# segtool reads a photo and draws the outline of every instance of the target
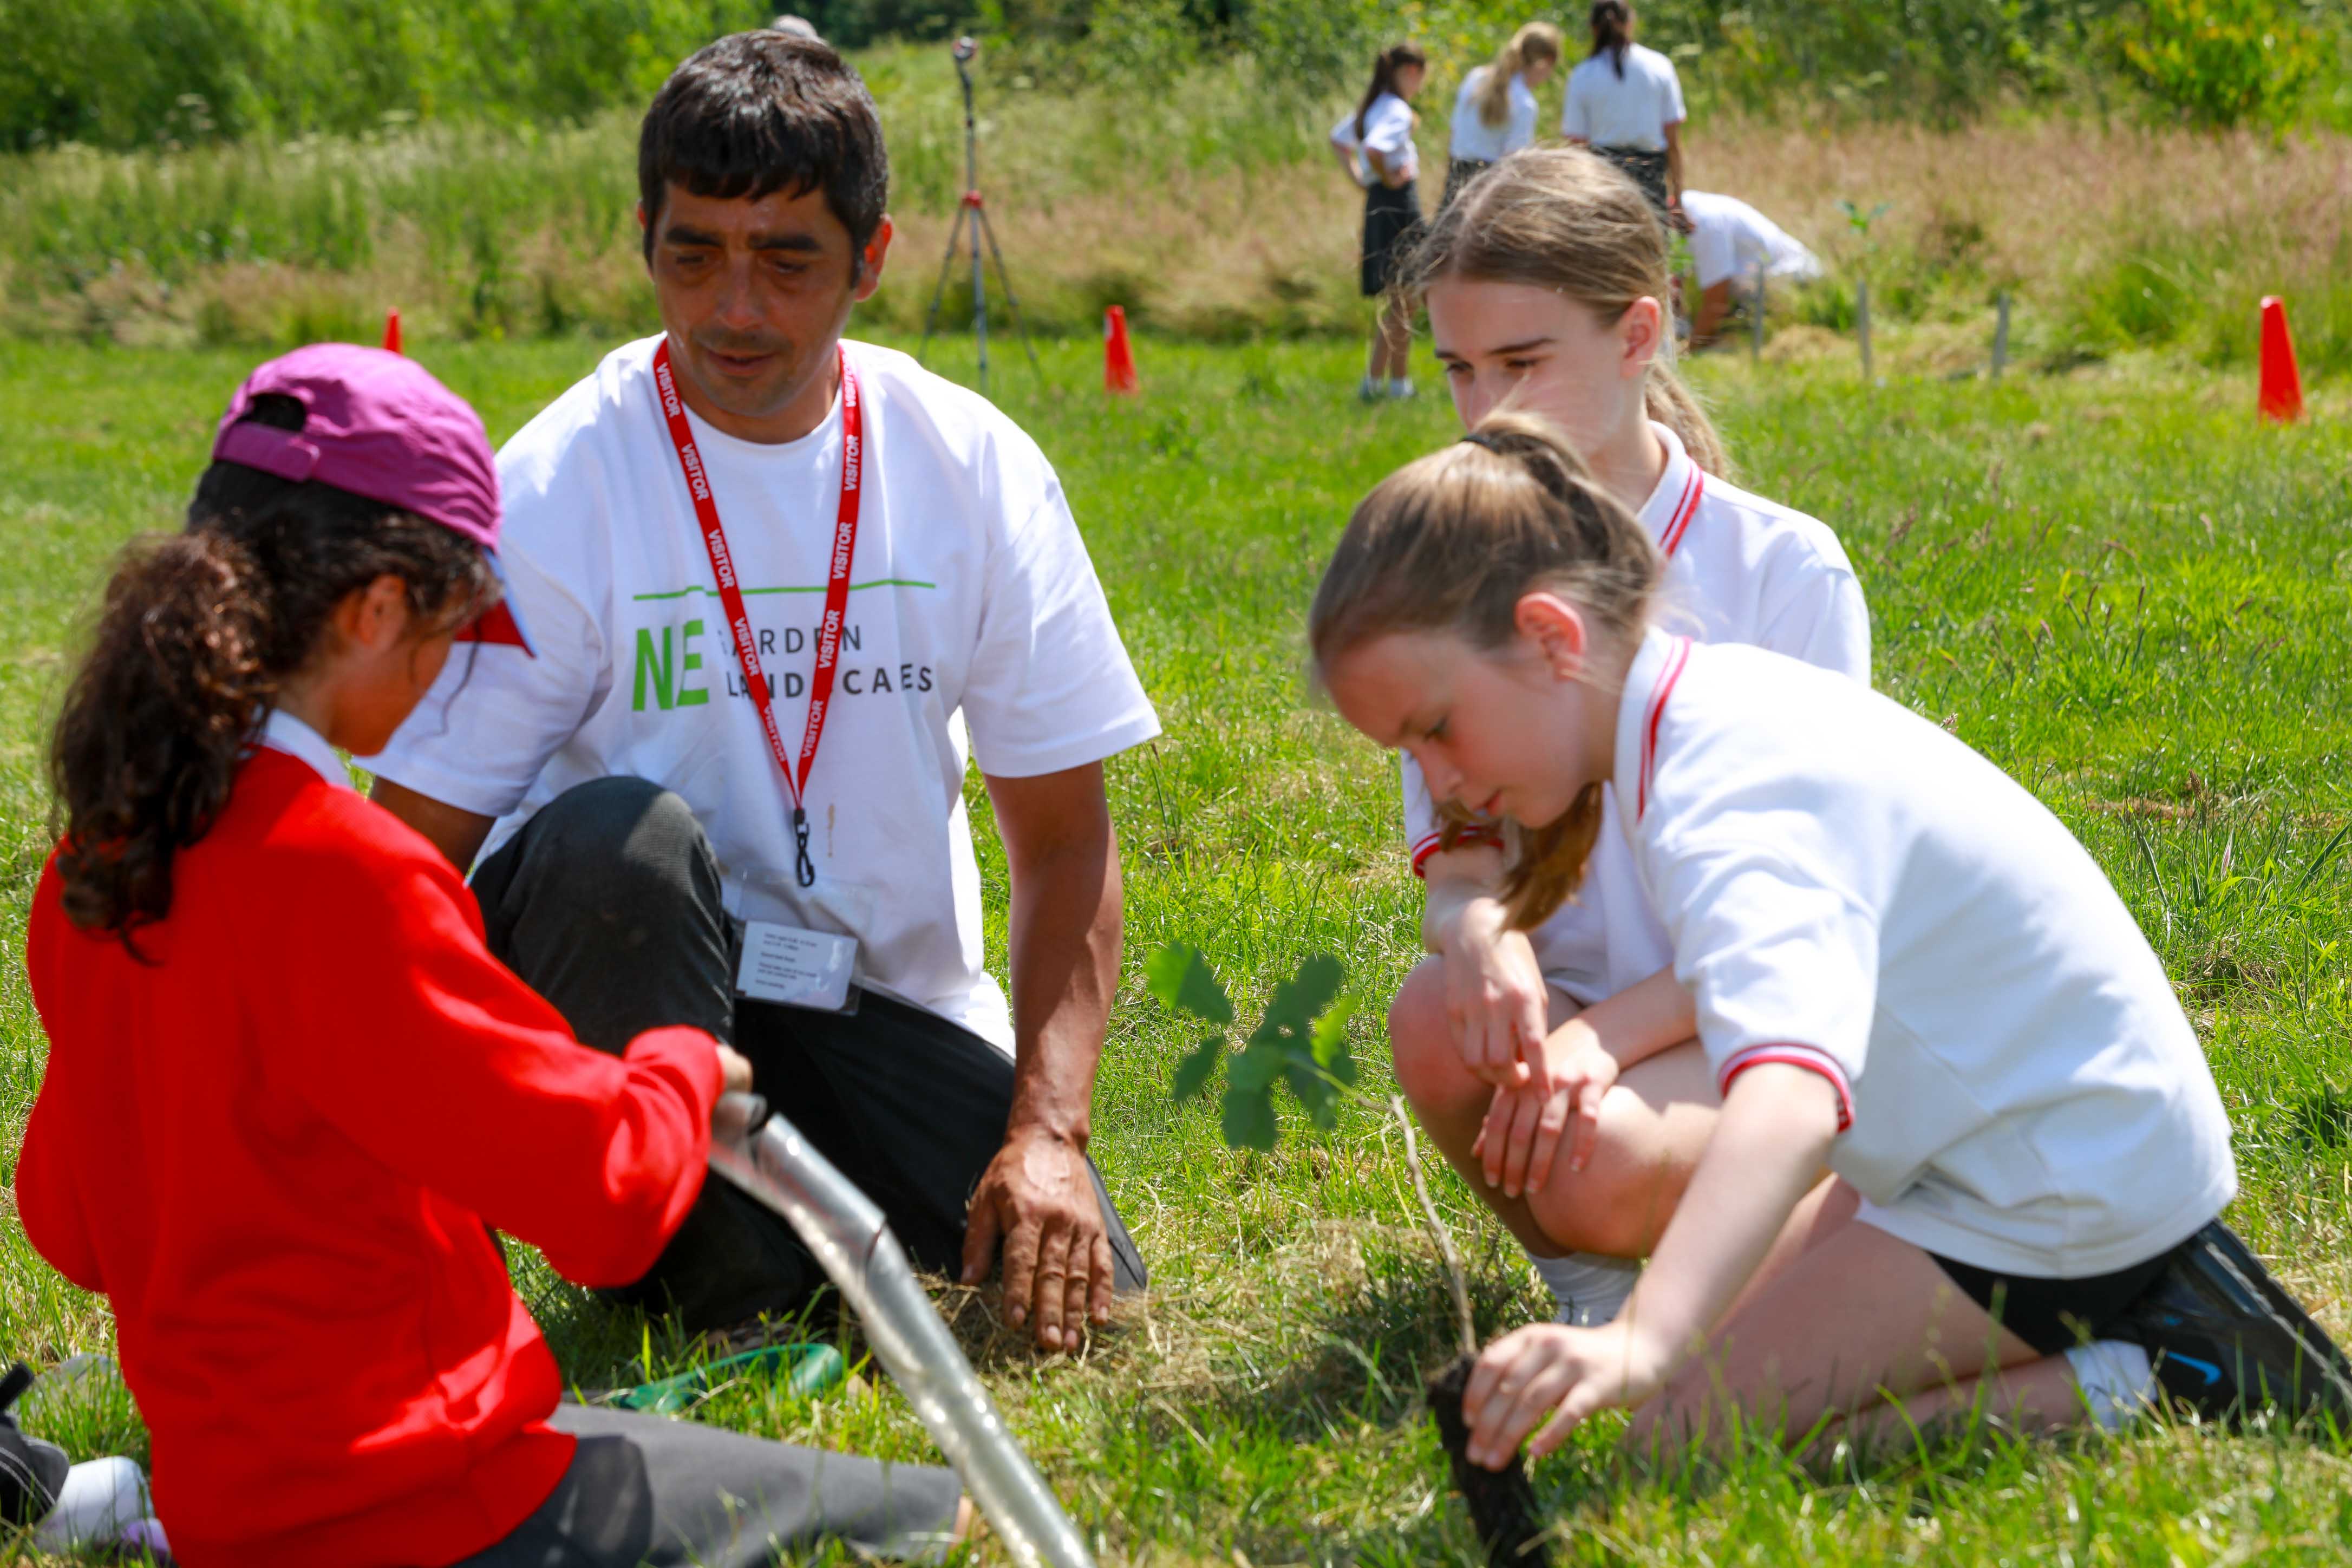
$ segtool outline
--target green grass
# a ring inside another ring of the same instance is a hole
[[[1046,345],[1044,387],[1015,354],[999,360],[994,390],[1059,465],[1128,641],[1169,732],[1110,770],[1129,882],[1129,960],[1097,1095],[1096,1153],[1153,1268],[1156,1290],[1076,1362],[1034,1358],[994,1325],[992,1296],[942,1293],[992,1393],[1108,1560],[1402,1563],[1473,1558],[1416,1395],[1420,1372],[1444,1355],[1447,1311],[1391,1132],[1352,1108],[1329,1139],[1294,1125],[1272,1157],[1225,1152],[1208,1107],[1171,1108],[1164,1084],[1192,1037],[1142,993],[1139,955],[1171,938],[1199,942],[1252,1017],[1267,987],[1314,951],[1341,954],[1361,997],[1353,1042],[1375,1088],[1385,1081],[1380,1005],[1414,958],[1415,888],[1401,864],[1391,763],[1305,699],[1299,620],[1321,558],[1355,499],[1387,469],[1452,434],[1443,399],[1367,410],[1354,402],[1355,349],[1318,343],[1213,349],[1142,342],[1143,397],[1107,403],[1091,341]],[[1843,367],[1763,369],[1724,359],[1700,367],[1749,484],[1832,521],[1872,597],[1880,685],[1987,752],[2058,810],[2114,876],[2184,993],[2234,1119],[2244,1193],[2230,1217],[2334,1329],[2347,1328],[2352,1116],[2327,1087],[2352,1085],[2347,995],[2347,614],[2352,584],[2352,474],[2338,426],[2257,429],[2243,381],[2140,373],[1858,389]],[[1805,1468],[1759,1451],[1715,1465],[1654,1468],[1612,1454],[1605,1422],[1535,1477],[1577,1561],[2187,1563],[2337,1559],[2352,1550],[2346,1445],[2174,1428],[2056,1444],[1966,1432],[1870,1461],[1847,1454]],[[243,356],[0,345],[0,1149],[13,1149],[44,1052],[19,969],[25,900],[47,837],[38,755],[75,625],[119,540],[173,522]],[[901,1401],[869,1366],[874,1388],[801,1403],[757,1383],[724,1392],[699,1416],[762,1433],[919,1458],[932,1451]],[[634,1316],[606,1312],[525,1259],[520,1273],[572,1379],[590,1388],[674,1373],[705,1353]],[[418,345],[501,437],[594,361],[591,344]],[[65,1286],[0,1226],[0,1345],[37,1363],[111,1345],[103,1307]],[[1507,1243],[1449,1175],[1439,1187],[1472,1263],[1483,1331],[1525,1320],[1540,1300]],[[118,1400],[36,1415],[78,1451],[143,1450],[134,1415]],[[828,1316],[809,1329],[861,1355],[855,1333]],[[1002,860],[983,851],[992,911],[1002,914]]]

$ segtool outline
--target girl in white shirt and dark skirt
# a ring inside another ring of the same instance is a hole
[[[1450,206],[1466,182],[1505,157],[1533,143],[1538,110],[1535,90],[1549,79],[1564,52],[1564,38],[1559,27],[1539,20],[1523,25],[1491,63],[1470,71],[1458,90],[1451,123],[1448,175],[1440,210]]]
[[[1389,289],[1402,260],[1418,240],[1423,224],[1416,187],[1417,151],[1412,136],[1417,116],[1409,105],[1426,79],[1427,58],[1419,46],[1407,42],[1392,46],[1377,57],[1371,81],[1358,108],[1336,125],[1328,140],[1341,166],[1366,192],[1360,269],[1360,289],[1364,298],[1386,298],[1373,332],[1367,372],[1359,393],[1368,402],[1383,395],[1409,398],[1410,319],[1402,302]]]
[[[1688,1184],[1654,1194],[1671,1216],[1626,1309],[1604,1327],[1533,1324],[1499,1338],[1480,1358],[1465,1395],[1472,1461],[1500,1468],[1532,1432],[1540,1454],[1601,1407],[1631,1407],[1636,1445],[1755,1433],[1906,1441],[1921,1424],[1980,1407],[2027,1428],[2116,1421],[2161,1394],[2222,1421],[2267,1406],[2352,1423],[2352,1378],[2336,1347],[2219,1218],[2238,1190],[2227,1117],[2196,1036],[2136,921],[2090,856],[2032,795],[1944,730],[1847,677],[1753,647],[1698,644],[1650,624],[1663,556],[1642,522],[1597,484],[1559,429],[1528,414],[1492,414],[1461,442],[1392,474],[1357,508],[1317,591],[1307,626],[1317,674],[1344,718],[1379,743],[1412,752],[1435,796],[1507,826],[1512,858],[1504,895],[1525,929],[1575,893],[1612,793],[1643,889],[1673,941],[1673,972],[1600,1005],[1529,1052],[1513,1098],[1582,1139],[1621,1068],[1696,1033],[1723,1108]]]
[[[1668,57],[1633,42],[1634,12],[1625,0],[1597,0],[1591,11],[1591,55],[1570,72],[1564,94],[1561,130],[1568,141],[1589,146],[1628,174],[1647,195],[1663,221],[1679,227],[1679,200],[1684,183],[1680,130],[1687,116],[1676,70]]]

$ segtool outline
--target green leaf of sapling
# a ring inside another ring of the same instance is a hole
[[[1222,1122],[1223,1137],[1229,1146],[1270,1152],[1276,1143],[1276,1124],[1268,1085],[1249,1090],[1230,1083],[1223,1100]],[[1235,1058],[1236,1068],[1244,1058]]]
[[[1284,1078],[1318,1130],[1327,1132],[1336,1130],[1338,1091],[1309,1055],[1294,1049],[1289,1051],[1283,1068]]]
[[[1143,965],[1148,989],[1166,1005],[1175,1010],[1188,1012],[1221,1026],[1230,1026],[1234,1018],[1231,1002],[1200,950],[1189,944],[1179,943],[1163,946],[1148,955]]]
[[[1201,1092],[1213,1075],[1227,1043],[1223,1036],[1211,1036],[1203,1039],[1196,1049],[1187,1055],[1177,1068],[1171,1088],[1171,1100],[1180,1103],[1189,1100]]]
[[[1278,984],[1263,1020],[1251,1037],[1252,1044],[1285,1039],[1301,1046],[1307,1046],[1313,1021],[1336,997],[1345,978],[1344,965],[1330,954],[1317,954],[1307,959],[1293,979]]]
[[[1316,1020],[1311,1030],[1311,1052],[1316,1063],[1341,1083],[1354,1084],[1357,1070],[1348,1046],[1347,1029],[1359,1001],[1351,996],[1341,998]]]
[[[1278,1044],[1254,1044],[1249,1047],[1234,1057],[1228,1067],[1228,1082],[1234,1088],[1248,1093],[1265,1093],[1284,1064],[1285,1052]]]

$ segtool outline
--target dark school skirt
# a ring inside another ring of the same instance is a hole
[[[1493,162],[1480,159],[1452,159],[1449,163],[1448,174],[1441,202],[1441,212],[1452,205],[1465,186],[1480,174],[1494,166]]]
[[[1665,151],[1627,147],[1595,147],[1592,151],[1631,177],[1656,211],[1662,222],[1669,222],[1667,180],[1669,166],[1668,154]]]
[[[1367,188],[1360,269],[1361,294],[1369,299],[1387,292],[1402,262],[1420,238],[1423,225],[1414,181],[1399,187],[1378,184]]]

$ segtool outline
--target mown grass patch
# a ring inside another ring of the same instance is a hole
[[[1207,1108],[1168,1104],[1167,1079],[1197,1037],[1143,994],[1137,961],[1162,940],[1200,942],[1253,1017],[1267,988],[1318,950],[1342,955],[1361,996],[1353,1046],[1372,1087],[1385,1082],[1380,1005],[1415,957],[1416,890],[1399,857],[1391,763],[1306,700],[1300,618],[1322,556],[1357,497],[1389,468],[1453,434],[1442,396],[1368,408],[1354,402],[1355,350],[1324,343],[1142,347],[1144,395],[1106,402],[1092,339],[1045,344],[1044,385],[1017,356],[998,360],[993,390],[1059,465],[1116,612],[1169,732],[1111,770],[1129,885],[1129,964],[1097,1094],[1096,1153],[1152,1266],[1156,1289],[1076,1360],[1037,1360],[996,1323],[991,1293],[940,1292],[992,1391],[1108,1561],[1399,1563],[1474,1560],[1418,1401],[1419,1374],[1446,1353],[1448,1310],[1390,1129],[1351,1107],[1328,1139],[1295,1127],[1271,1157],[1227,1152]],[[2154,370],[1862,389],[1843,363],[1790,368],[1719,356],[1698,366],[1750,487],[1821,514],[1842,532],[1872,600],[1880,685],[1987,752],[2056,809],[2116,879],[2183,993],[2233,1117],[2244,1192],[2230,1216],[2335,1330],[2352,1328],[2352,1058],[2344,963],[2352,942],[2345,629],[2352,586],[2352,477],[2337,424],[2263,430],[2240,380]],[[2299,1436],[2155,1429],[2117,1441],[2024,1442],[1990,1430],[1932,1436],[1908,1452],[1795,1464],[1768,1451],[1665,1468],[1610,1451],[1607,1422],[1535,1475],[1576,1562],[2182,1562],[2335,1559],[2352,1550],[2347,1445]],[[131,531],[172,525],[246,355],[0,345],[0,1150],[13,1149],[45,1049],[20,973],[24,905],[47,833],[37,758],[74,629],[110,552]],[[810,1402],[756,1379],[720,1393],[699,1415],[749,1430],[917,1458],[931,1449],[895,1392],[867,1366],[863,1385]],[[633,1315],[606,1312],[519,1256],[523,1281],[574,1381],[591,1389],[674,1373],[711,1353]],[[519,344],[425,342],[418,351],[504,435],[594,362],[595,344],[570,340]],[[103,1306],[65,1286],[0,1226],[0,1343],[37,1363],[111,1345]],[[1483,1331],[1523,1320],[1541,1300],[1507,1239],[1442,1173],[1438,1192],[1471,1262]],[[135,1416],[118,1403],[57,1425],[79,1454],[142,1447]],[[829,1315],[805,1328],[860,1356],[855,1331]],[[992,910],[1002,913],[1002,860],[982,851]]]

